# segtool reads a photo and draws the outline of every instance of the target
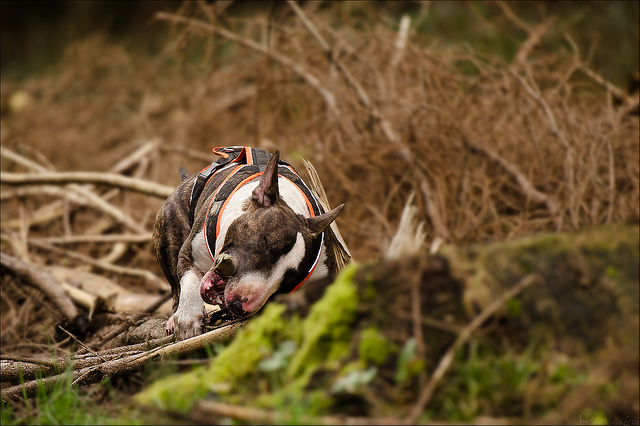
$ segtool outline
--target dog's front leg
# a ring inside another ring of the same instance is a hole
[[[200,294],[200,288],[201,278],[193,269],[189,269],[182,277],[180,281],[180,290],[179,303],[175,313],[169,319],[167,323],[167,331],[176,335],[181,340],[196,336],[202,332],[202,323],[205,313],[204,303]]]

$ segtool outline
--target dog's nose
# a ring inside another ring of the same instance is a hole
[[[213,267],[214,272],[224,280],[226,280],[233,272],[233,262],[231,256],[225,253],[222,253],[217,256],[215,263]]]
[[[235,295],[232,301],[229,303],[227,305],[229,309],[234,315],[239,316],[244,316],[246,313],[243,308],[243,303],[247,301],[249,299],[245,298],[241,299],[239,295]]]

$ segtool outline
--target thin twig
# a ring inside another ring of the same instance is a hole
[[[608,139],[605,139],[606,147],[607,147],[609,172],[609,180],[608,203],[606,223],[610,223],[612,219],[616,192],[616,183],[613,150],[611,144]]]
[[[557,201],[550,196],[536,189],[515,164],[509,162],[488,148],[477,145],[473,145],[473,149],[478,152],[485,154],[488,157],[499,164],[510,174],[515,178],[525,195],[534,201],[545,204],[553,217],[558,213],[559,209]]]
[[[142,312],[150,314],[154,312],[167,301],[171,299],[172,297],[172,293],[168,291],[165,295],[161,296],[158,300],[154,302],[142,311]]]
[[[637,105],[637,99],[634,103],[633,97],[628,95],[625,90],[618,87],[604,78],[596,72],[586,66],[586,65],[579,68],[584,74],[596,83],[601,86],[610,90],[615,96],[615,97],[620,99],[624,104],[629,105],[633,104]]]
[[[549,28],[552,26],[555,19],[552,17],[538,25],[530,30],[528,38],[525,41],[520,47],[514,58],[514,64],[519,65],[523,65],[526,61],[531,52],[540,42],[542,38]]]
[[[337,58],[331,55],[331,47],[320,34],[299,6],[293,0],[288,0],[289,5],[301,20],[310,33],[311,33],[330,59],[336,65],[347,81],[355,90],[362,105],[368,109],[372,117],[379,121],[384,135],[390,143],[398,143],[400,139],[389,120],[383,116],[379,110],[372,103],[369,96],[344,63]]]
[[[575,174],[574,167],[575,163],[572,149],[564,134],[560,131],[554,114],[548,103],[544,100],[539,91],[534,89],[535,83],[530,84],[522,77],[514,72],[510,73],[517,78],[525,89],[544,111],[548,121],[551,134],[557,138],[561,143],[565,150],[565,177],[568,187],[568,194],[572,210],[574,206],[575,190]],[[572,213],[571,218],[577,228],[577,219]]]
[[[451,242],[451,236],[444,220],[440,212],[439,205],[430,184],[424,171],[416,169],[420,177],[419,182],[419,187],[423,195],[426,211],[430,219],[435,230],[435,236],[441,237],[444,241]]]
[[[396,40],[394,44],[394,53],[392,58],[389,65],[393,68],[397,67],[406,49],[407,42],[411,21],[411,17],[408,15],[402,15],[400,22],[398,32]]]
[[[533,30],[530,25],[525,22],[516,15],[511,9],[506,2],[502,1],[496,1],[495,3],[500,7],[507,18],[511,21],[518,27],[530,34]]]
[[[128,243],[143,243],[151,241],[152,233],[146,233],[144,234],[121,234],[99,235],[75,235],[60,237],[33,238],[32,241],[37,241],[52,244],[67,244],[90,243],[117,243],[121,242]]]
[[[311,86],[316,89],[323,98],[331,114],[336,118],[340,118],[340,113],[333,93],[321,84],[319,79],[313,75],[301,65],[292,61],[287,57],[277,53],[272,50],[249,39],[240,36],[219,26],[214,26],[202,21],[164,12],[160,12],[155,15],[157,19],[164,20],[186,24],[206,31],[214,33],[265,55],[289,68],[305,80]]]
[[[404,424],[415,424],[429,402],[435,389],[450,367],[457,351],[485,321],[501,308],[506,302],[514,297],[531,285],[540,281],[541,277],[536,274],[532,274],[525,277],[518,283],[499,297],[488,306],[463,329],[456,340],[443,356],[433,373],[427,385],[423,388],[419,397],[409,414],[405,419]]]
[[[63,327],[59,325],[58,324],[58,328],[66,334],[72,339],[79,344],[87,351],[98,358],[103,362],[107,362],[107,359],[103,358],[99,353],[97,353],[93,350],[84,344],[78,337],[71,333]]]
[[[129,154],[117,163],[112,167],[110,168],[110,172],[115,173],[121,173],[128,169],[132,167],[137,163],[145,159],[160,146],[161,140],[157,138],[149,141],[141,145],[138,149],[133,152]]]

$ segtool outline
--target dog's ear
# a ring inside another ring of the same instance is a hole
[[[311,233],[314,237],[318,235],[324,231],[335,219],[338,215],[344,206],[343,203],[332,210],[328,212],[312,218],[307,218],[307,225]]]
[[[179,173],[181,180],[182,181],[183,181],[191,176],[187,169],[183,167],[180,167],[179,169]]]
[[[252,199],[256,201],[260,207],[268,207],[277,204],[279,195],[278,182],[278,171],[279,151],[276,151],[269,160],[266,166],[265,170],[260,179],[259,185],[255,188],[252,194]]]

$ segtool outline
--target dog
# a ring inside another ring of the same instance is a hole
[[[247,147],[216,147],[213,152],[222,157],[195,175],[190,175],[184,168],[180,169],[181,182],[168,198],[157,214],[153,230],[152,245],[159,264],[171,287],[173,298],[173,313],[167,322],[167,332],[181,340],[201,334],[205,315],[205,303],[228,309],[234,317],[246,317],[258,312],[273,295],[297,291],[307,280],[336,276],[341,265],[335,246],[343,242],[336,227],[330,226],[345,204],[328,211],[326,200],[320,200],[316,191],[311,191],[292,166],[279,158],[279,150],[272,155],[263,149]]]

